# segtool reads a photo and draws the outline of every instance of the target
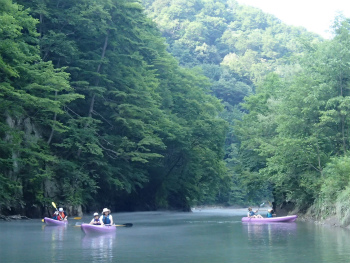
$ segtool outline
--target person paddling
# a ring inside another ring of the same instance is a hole
[[[55,211],[53,215],[52,219],[57,220],[58,220],[59,212],[57,211]]]
[[[274,212],[273,209],[268,209],[270,210],[266,210],[268,211],[266,216],[268,217],[266,218],[271,218],[276,216],[277,215],[272,212]]]
[[[110,215],[111,211],[107,208],[104,208],[102,212],[102,217],[101,215],[100,220],[103,224],[108,225],[113,225],[113,218],[111,214]]]
[[[93,215],[95,217],[91,220],[90,224],[95,225],[103,225],[103,223],[101,219],[100,220],[99,215],[96,211]]]
[[[257,214],[258,210],[257,210],[254,212],[250,206],[248,209],[248,212],[247,217],[252,218],[264,218],[259,214]]]
[[[267,216],[266,214],[267,218],[272,218],[273,217],[272,210],[273,209],[269,209],[268,211],[267,209]]]
[[[59,208],[59,214],[58,212],[57,220],[64,221],[62,220],[67,220],[67,217],[65,213],[64,212],[63,208]]]

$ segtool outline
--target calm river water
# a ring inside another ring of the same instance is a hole
[[[154,263],[233,263],[252,262],[265,263],[270,262],[277,263],[291,262],[295,263],[312,262],[350,262],[350,231],[346,229],[327,227],[304,222],[260,224],[248,223],[241,223],[241,217],[245,214],[245,210],[212,209],[208,210],[196,211],[192,213],[158,212],[114,213],[114,218],[117,223],[134,223],[132,228],[119,227],[115,236],[85,236],[79,227],[74,227],[75,221],[70,219],[68,227],[52,227],[44,226],[40,219],[36,220],[11,222],[0,222],[0,262],[5,263],[50,263],[62,262],[73,263],[77,262]],[[83,221],[88,222],[91,217],[84,217],[79,223]]]

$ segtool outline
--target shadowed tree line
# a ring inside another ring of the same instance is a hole
[[[209,94],[210,81],[195,70],[182,69],[167,51],[164,41],[154,23],[143,14],[143,9],[139,1],[108,0],[51,1],[47,0],[22,1],[0,0],[0,76],[1,80],[0,89],[0,208],[3,213],[25,212],[29,215],[40,215],[53,200],[75,212],[81,208],[105,206],[121,210],[171,208],[188,210],[193,201],[216,195],[220,185],[228,178],[223,160],[223,147],[227,124],[218,114],[223,109],[218,99]]]

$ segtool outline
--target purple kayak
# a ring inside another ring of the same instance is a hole
[[[44,223],[45,221],[46,225],[51,226],[63,226],[68,224],[68,221],[67,220],[61,221],[50,218],[45,217],[44,219]]]
[[[242,222],[294,222],[297,218],[299,216],[295,215],[291,215],[289,216],[280,217],[264,218],[252,218],[244,217],[242,218]]]
[[[115,233],[116,231],[116,226],[94,225],[88,224],[84,224],[84,222],[81,226],[81,227],[85,234],[102,234]]]

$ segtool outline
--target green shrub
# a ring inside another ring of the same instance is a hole
[[[350,156],[345,156],[341,157],[332,158],[325,168],[323,172],[323,180],[321,183],[321,187],[320,192],[311,209],[314,215],[319,218],[324,218],[336,214],[341,219],[343,218],[345,211],[341,203],[343,200],[345,205],[348,201],[345,202],[345,198],[349,184],[350,178]]]
[[[344,227],[350,225],[350,187],[348,186],[347,188],[340,193],[339,192],[338,197],[336,201],[336,213],[338,218]]]

